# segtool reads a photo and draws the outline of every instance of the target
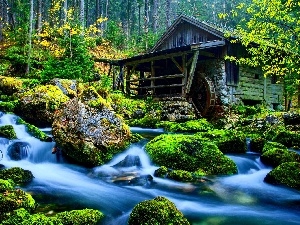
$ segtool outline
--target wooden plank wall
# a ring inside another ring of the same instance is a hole
[[[189,45],[194,44],[196,44],[208,41],[221,40],[219,37],[215,36],[208,32],[198,28],[195,26],[191,24],[187,23],[182,23],[177,27],[175,32],[168,38],[166,40],[158,50],[162,50]]]

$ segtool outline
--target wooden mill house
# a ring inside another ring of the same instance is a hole
[[[121,60],[114,61],[110,61],[111,65],[120,66],[119,76],[114,78],[114,82],[125,86],[125,92],[129,95],[135,95],[139,96],[150,95],[157,97],[176,96],[182,97],[191,103],[199,114],[204,116],[217,105],[225,105],[237,103],[241,101],[245,104],[253,105],[264,102],[270,106],[275,107],[282,102],[283,94],[282,85],[276,83],[275,79],[269,78],[264,78],[260,69],[256,68],[242,67],[224,59],[225,55],[234,56],[238,56],[246,51],[241,45],[231,43],[224,36],[223,32],[206,23],[184,15],[180,15],[161,37],[149,53]]]

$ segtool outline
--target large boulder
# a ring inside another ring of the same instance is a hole
[[[148,142],[145,149],[148,153],[155,164],[176,170],[183,170],[193,172],[200,171],[205,174],[209,175],[224,174],[233,174],[237,173],[237,168],[234,162],[220,151],[216,145],[212,143],[208,140],[194,135],[170,134],[164,134],[159,136]]]
[[[71,98],[77,96],[77,81],[75,80],[71,80],[65,79],[53,78],[48,84],[57,86],[63,93],[64,94]]]
[[[38,86],[34,88],[23,93],[18,94],[20,99],[18,105],[15,109],[15,112],[27,121],[32,124],[39,126],[51,126],[52,122],[53,122],[54,112],[59,108],[61,104],[69,100],[69,99],[57,86],[49,85],[43,86]]]
[[[273,148],[263,153],[260,157],[261,160],[264,164],[269,165],[273,167],[279,166],[281,164],[287,162],[299,162],[300,164],[300,155],[297,153],[293,151],[288,150],[284,148],[283,149],[279,148]]]
[[[298,162],[288,162],[280,165],[268,173],[265,178],[264,181],[268,183],[275,184],[282,184],[300,190],[300,163]]]
[[[141,202],[135,206],[131,213],[129,218],[128,225],[137,225],[135,224],[144,225],[152,224],[161,225],[171,224],[176,225],[188,225],[190,224],[181,212],[176,208],[175,204],[171,202],[171,201],[164,197],[159,196],[152,200],[148,200]]]
[[[101,99],[96,98],[84,103],[81,100],[74,98],[63,104],[60,109],[56,111],[52,127],[53,136],[56,142],[63,152],[65,156],[80,164],[88,166],[94,166],[101,165],[111,159],[114,154],[125,148],[131,136],[129,128],[123,121],[121,117],[117,116]]]
[[[18,141],[16,141],[9,146],[7,150],[7,154],[10,158],[12,160],[21,160],[27,158],[29,155],[30,148],[30,144],[26,142]]]
[[[3,125],[5,126],[1,126],[0,129],[0,137],[3,137],[9,139],[15,139],[17,138],[16,134],[12,125]]]

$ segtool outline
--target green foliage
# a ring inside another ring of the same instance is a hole
[[[47,142],[52,141],[51,137],[50,137],[38,128],[35,126],[31,124],[24,121],[23,119],[19,118],[18,117],[17,124],[21,124],[25,125],[28,133],[42,141],[46,141]]]
[[[0,76],[0,90],[1,94],[11,95],[15,93],[16,92],[20,91],[23,87],[23,81],[20,79],[15,78],[11,77]]]
[[[171,171],[172,170],[170,170],[166,167],[165,166],[161,166],[161,167],[155,170],[154,175],[154,176],[159,177],[166,177],[167,173]]]
[[[176,134],[172,135],[161,135],[148,142],[145,148],[153,162],[161,166],[165,166],[172,169],[179,170],[184,170],[192,172],[197,171],[200,169],[204,171],[207,174],[233,174],[237,173],[237,169],[235,163],[221,152],[215,144],[211,143],[207,140],[197,136]]]
[[[256,114],[260,113],[260,112],[261,107],[249,106],[241,105],[237,105],[239,106],[233,107],[233,110],[244,117],[247,117],[252,116]]]
[[[14,130],[14,127],[11,125],[3,125],[5,126],[1,126],[0,129],[0,137],[3,137],[9,139],[15,139],[17,138],[16,134]]]
[[[300,133],[296,131],[290,131],[284,130],[279,132],[273,137],[272,141],[281,143],[282,144],[288,147],[293,147],[300,148]]]
[[[13,181],[11,179],[3,180],[5,179],[0,179],[0,193],[4,192],[8,190],[13,190],[15,185]]]
[[[152,224],[161,225],[171,224],[176,225],[186,225],[190,224],[180,211],[176,207],[174,203],[163,197],[159,196],[151,200],[147,200],[140,203],[135,206],[131,213],[129,218],[128,225],[137,225],[135,224],[144,225],[148,225]]]
[[[112,43],[113,46],[118,49],[122,49],[125,47],[126,41],[126,35],[125,35],[121,26],[119,26],[117,22],[109,20],[107,24],[107,29],[105,32],[105,39]]]
[[[160,123],[157,124],[158,127],[163,127],[166,131],[175,132],[188,132],[192,133],[197,132],[205,132],[210,130],[214,128],[213,127],[211,123],[210,123],[205,119],[199,119],[197,120],[192,120],[181,123],[176,122],[164,121]]]
[[[275,148],[275,149],[279,149],[288,150],[287,147],[280,143],[276,142],[266,142],[264,145],[263,150],[262,148],[262,153],[264,153]]]
[[[34,225],[64,225],[60,220],[55,217],[48,217],[43,214],[32,214],[34,215],[30,215],[30,217],[23,220],[22,223],[19,224],[24,225],[29,225],[27,224]]]
[[[267,174],[267,175],[264,180],[266,182],[273,184],[282,184],[300,190],[300,175],[299,177],[300,171],[300,163],[298,162],[288,162],[280,165]]]
[[[84,209],[82,210],[71,210],[73,211],[59,213],[56,215],[57,219],[61,221],[63,225],[85,225],[87,224],[92,225],[96,225],[104,216],[100,211],[91,209]]]
[[[22,183],[26,183],[31,182],[34,177],[31,171],[22,169],[23,168],[16,167],[12,167],[12,168],[0,170],[0,179],[6,179],[4,180],[11,179],[14,183],[18,184]]]
[[[0,111],[9,112],[14,112],[19,102],[20,101],[16,100],[14,101],[4,102],[0,102]]]
[[[216,130],[211,130],[207,132],[205,132],[197,133],[197,135],[204,138],[208,138],[211,141],[217,145],[221,152],[226,153],[245,153],[247,148],[246,145],[245,138],[246,138],[244,133],[240,131],[234,130],[220,130],[214,129]]]
[[[283,163],[288,162],[300,162],[300,155],[295,152],[287,150],[288,149],[273,148],[263,153],[260,158],[263,163],[274,167],[278,166]]]
[[[256,152],[262,153],[260,152],[262,152],[266,142],[266,139],[260,134],[252,134],[249,136],[251,140],[250,141],[250,147],[251,151]]]
[[[274,75],[284,77],[285,89],[290,98],[298,89],[300,77],[300,67],[299,62],[300,48],[299,27],[300,21],[300,6],[297,1],[267,0],[253,0],[250,5],[240,4],[239,10],[242,14],[246,12],[249,16],[249,20],[242,20],[236,30],[232,35],[239,38],[232,41],[235,42],[240,42],[247,47],[248,56],[237,60],[238,63],[246,64],[252,66],[261,66],[265,76]],[[235,10],[233,14],[238,14]]]

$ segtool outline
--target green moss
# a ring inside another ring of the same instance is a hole
[[[32,173],[28,170],[25,170],[21,168],[17,167],[12,167],[12,168],[0,170],[0,179],[6,179],[4,180],[10,179],[17,184],[23,183],[27,183],[32,181],[33,177]]]
[[[190,224],[188,221],[172,202],[165,198],[159,196],[152,200],[147,200],[140,203],[135,206],[131,213],[129,218],[128,225],[137,225],[135,224],[144,225],[165,225],[169,224],[176,225],[186,225]]]
[[[288,147],[295,147],[300,148],[300,134],[299,132],[291,131],[284,130],[276,134],[272,140],[273,141],[278,142]]]
[[[21,208],[23,208],[30,212],[32,212],[35,208],[36,206],[35,201],[30,194],[27,193],[20,189],[15,189],[17,190],[6,191],[5,194],[0,194],[0,214],[4,215],[5,214],[14,210]]]
[[[300,190],[300,163],[298,162],[288,162],[280,165],[268,173],[264,180],[265,182],[273,184],[282,184]]]
[[[34,225],[65,225],[60,220],[55,217],[48,217],[43,214],[33,214],[28,218],[22,221],[21,225],[29,225],[27,224]]]
[[[173,170],[171,171],[167,174],[167,178],[178,181],[190,182],[195,180],[192,173],[184,170]]]
[[[197,133],[198,136],[205,138],[207,138],[213,142],[217,145],[221,152],[226,153],[245,153],[247,148],[246,143],[246,138],[244,133],[240,131],[232,130],[218,130],[217,129],[206,132]]]
[[[258,134],[253,134],[249,136],[251,140],[250,141],[250,147],[251,151],[261,153],[263,150],[263,148],[266,142],[266,140],[262,135]]]
[[[18,100],[14,100],[16,101],[0,102],[0,111],[9,112],[14,112],[16,107],[17,107],[18,104]]]
[[[8,190],[13,190],[15,185],[13,181],[10,179],[6,180],[2,179],[0,179],[0,192],[4,192]]]
[[[9,139],[17,139],[17,138],[16,134],[12,125],[3,125],[5,126],[1,126],[0,129],[0,137],[3,137]]]
[[[22,80],[12,77],[10,77],[0,76],[0,90],[1,90],[3,94],[11,95],[16,92],[20,91],[23,87]]]
[[[142,140],[143,138],[144,137],[137,133],[132,133],[130,137],[130,143],[136,143]]]
[[[162,177],[162,178],[167,176],[167,173],[171,171],[167,168],[168,167],[162,166],[161,167],[155,170],[154,175],[156,177]]]
[[[213,125],[210,123],[205,119],[201,119],[197,120],[193,120],[187,121],[182,123],[165,121],[157,124],[158,127],[162,127],[166,130],[172,132],[187,132],[191,133],[200,132],[205,132],[213,129]]]
[[[233,174],[237,173],[237,168],[234,162],[223,154],[216,145],[200,137],[189,135],[176,134],[172,135],[164,135],[159,136],[148,142],[145,149],[147,151],[154,163],[163,166],[176,170],[184,170],[192,172],[197,171],[200,169],[204,171],[207,174]]]
[[[300,155],[295,152],[287,150],[287,149],[272,148],[272,149],[267,151],[262,154],[260,158],[263,163],[274,167],[278,166],[283,163],[288,162],[300,162]]]
[[[95,109],[102,110],[104,108],[106,108],[112,110],[112,108],[108,102],[100,96],[97,99],[88,101],[88,106],[92,107],[93,108],[97,108]]]
[[[278,149],[282,149],[287,150],[287,146],[286,148],[283,144],[276,142],[266,142],[264,145],[263,150],[262,148],[262,153],[266,152],[275,148]]]
[[[143,117],[144,118],[129,120],[128,123],[131,126],[138,127],[142,127],[155,128],[159,122],[160,121],[160,117],[158,115],[158,117],[154,114],[148,114]]]
[[[27,220],[29,219],[31,215],[30,214],[26,209],[22,208],[15,210],[7,215],[8,218],[1,223],[3,225],[18,225],[22,224],[22,222]],[[30,224],[32,223],[27,223]]]
[[[84,209],[82,210],[71,210],[73,211],[59,213],[56,215],[57,219],[61,221],[63,225],[88,225],[86,224],[92,225],[96,225],[104,216],[100,211],[91,209]]]
[[[39,139],[39,140],[47,142],[52,141],[52,138],[50,137],[38,128],[35,126],[31,124],[24,121],[23,119],[19,118],[18,117],[17,124],[22,124],[26,126],[27,132],[31,134],[33,136]]]

